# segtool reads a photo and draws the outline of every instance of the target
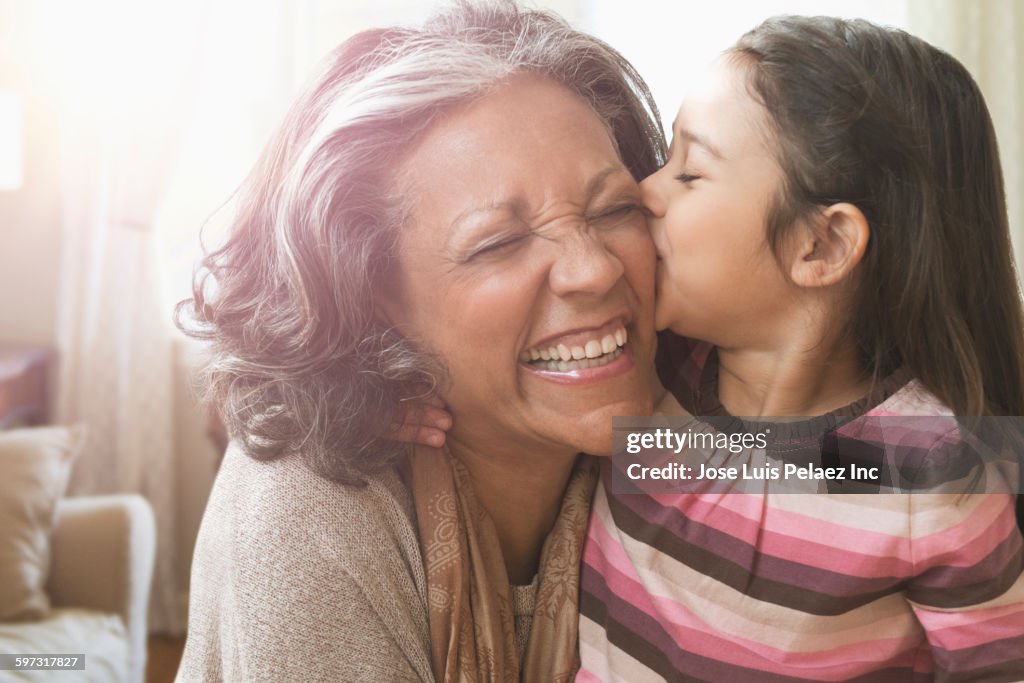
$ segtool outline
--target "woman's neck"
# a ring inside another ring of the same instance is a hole
[[[565,490],[577,455],[570,451],[559,453],[540,452],[524,455],[526,448],[510,453],[504,448],[484,452],[473,448],[449,434],[449,448],[454,456],[460,459],[471,475],[478,499],[492,519],[502,551],[510,583],[515,586],[529,584],[538,570],[541,548],[559,513]]]
[[[814,416],[834,411],[863,397],[870,389],[870,378],[864,369],[855,345],[846,335],[830,339],[805,334],[805,338],[792,339],[780,348],[768,349],[718,348],[719,368],[718,393],[721,404],[730,414],[747,417],[776,416]]]

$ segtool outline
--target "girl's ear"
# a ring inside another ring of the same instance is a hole
[[[826,207],[816,219],[802,230],[794,250],[789,272],[792,282],[803,287],[826,287],[843,281],[863,259],[870,237],[870,227],[864,214],[851,203],[838,203]]]

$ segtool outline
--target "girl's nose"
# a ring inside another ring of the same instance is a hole
[[[642,201],[645,207],[650,214],[655,217],[663,217],[666,205],[663,195],[660,191],[660,182],[662,171],[659,170],[641,181],[640,185]]]

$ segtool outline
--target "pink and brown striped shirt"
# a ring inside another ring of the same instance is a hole
[[[598,487],[581,569],[580,682],[712,681],[769,683],[775,681],[1023,681],[1024,675],[1024,556],[1011,493],[794,494],[773,492],[768,481],[764,493],[616,494],[611,488],[610,463],[605,463],[604,486]],[[949,410],[915,381],[903,382],[848,408],[853,419],[886,415],[949,416]],[[691,410],[707,409],[716,397],[713,353],[702,344],[691,349],[681,366],[697,389]],[[896,449],[914,449],[917,454],[948,453],[956,430],[901,434]]]

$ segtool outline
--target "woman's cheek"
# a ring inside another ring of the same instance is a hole
[[[653,302],[655,283],[655,265],[657,254],[654,243],[646,226],[646,221],[642,221],[637,228],[624,230],[609,248],[622,262],[626,278],[643,302]]]
[[[521,341],[522,335],[528,331],[529,318],[538,294],[545,281],[543,270],[525,249],[511,257],[495,262],[462,282],[456,295],[448,298],[447,309],[453,312],[452,323],[468,320],[475,320],[474,331],[476,337],[497,337]]]

